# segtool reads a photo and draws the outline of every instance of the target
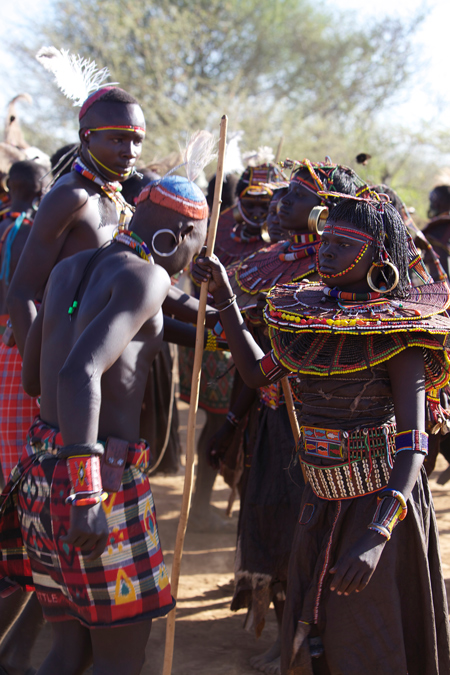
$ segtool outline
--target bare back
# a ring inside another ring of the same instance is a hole
[[[101,377],[101,402],[97,434],[102,439],[112,436],[132,440],[139,439],[139,420],[149,368],[159,350],[163,337],[163,320],[161,305],[170,286],[169,276],[161,267],[143,261],[119,245],[113,244],[100,253],[86,274],[80,290],[79,306],[70,319],[68,312],[87,263],[96,251],[87,251],[59,264],[51,275],[43,307],[43,315],[30,330],[29,341],[34,342],[36,331],[42,323],[42,350],[40,356],[41,418],[54,426],[62,427],[62,416],[76,416],[86,403],[85,396],[93,378]],[[58,391],[59,372],[69,369],[69,386],[78,387],[77,378],[81,378],[81,389],[73,393],[74,411],[61,410],[61,390]],[[28,341],[23,368],[28,368]]]

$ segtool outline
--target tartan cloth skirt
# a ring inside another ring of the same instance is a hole
[[[8,347],[0,340],[0,460],[4,478],[7,482],[10,472],[19,460],[25,445],[28,431],[34,419],[39,412],[39,407],[36,398],[32,398],[26,394],[22,386],[22,359],[16,346]]]
[[[111,494],[103,504],[109,529],[109,535],[106,548],[100,558],[90,561],[78,550],[60,540],[69,530],[71,506],[65,501],[70,492],[70,483],[65,461],[54,454],[62,444],[60,433],[37,418],[30,431],[25,450],[4,491],[0,532],[0,593],[7,594],[18,584],[26,588],[34,587],[46,621],[78,620],[88,628],[118,626],[165,615],[175,606],[160,545],[153,498],[148,479],[143,470],[148,465],[149,449],[145,442],[129,445],[128,458],[120,490]],[[22,543],[17,535],[17,526],[21,527]],[[14,523],[14,510],[18,518]]]

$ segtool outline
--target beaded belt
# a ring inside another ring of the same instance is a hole
[[[395,424],[386,424],[379,427],[358,429],[350,432],[337,430],[321,429],[314,427],[302,427],[299,444],[300,458],[313,491],[318,497],[329,500],[347,499],[372,493],[382,489],[387,485],[392,469],[395,450]],[[340,462],[334,466],[319,466],[308,461],[308,457],[314,456]]]

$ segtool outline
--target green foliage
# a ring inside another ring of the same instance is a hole
[[[406,80],[410,71],[411,49],[409,37],[416,22],[406,25],[398,21],[377,20],[364,27],[356,25],[352,15],[333,12],[309,0],[145,0],[79,0],[75,3],[55,0],[54,21],[36,29],[36,48],[45,43],[67,48],[108,67],[112,77],[141,101],[147,120],[151,153],[161,155],[173,150],[186,131],[205,126],[215,128],[223,111],[229,115],[231,129],[243,128],[250,147],[261,144],[263,136],[277,136],[283,119],[293,121],[289,130],[283,129],[287,145],[296,138],[296,119],[327,117],[337,132],[350,127],[362,116],[367,116],[394,97],[397,87]],[[54,97],[57,113],[68,106],[60,95]]]

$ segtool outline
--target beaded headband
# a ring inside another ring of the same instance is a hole
[[[322,235],[327,234],[333,234],[345,237],[356,241],[373,243],[376,241],[374,237],[363,231],[349,227],[344,227],[336,224],[336,223],[327,221],[324,228]]]
[[[152,182],[145,186],[136,200],[136,206],[147,200],[160,205],[194,219],[201,220],[208,217],[208,206],[205,198],[201,190],[196,184],[181,176],[175,175],[173,176],[168,176],[160,180]]]
[[[145,128],[137,126],[127,125],[123,125],[121,126],[106,126],[88,129],[86,132],[87,133],[94,131],[100,131],[117,130],[121,131],[122,130],[128,131],[141,132],[145,134],[146,132]]]

